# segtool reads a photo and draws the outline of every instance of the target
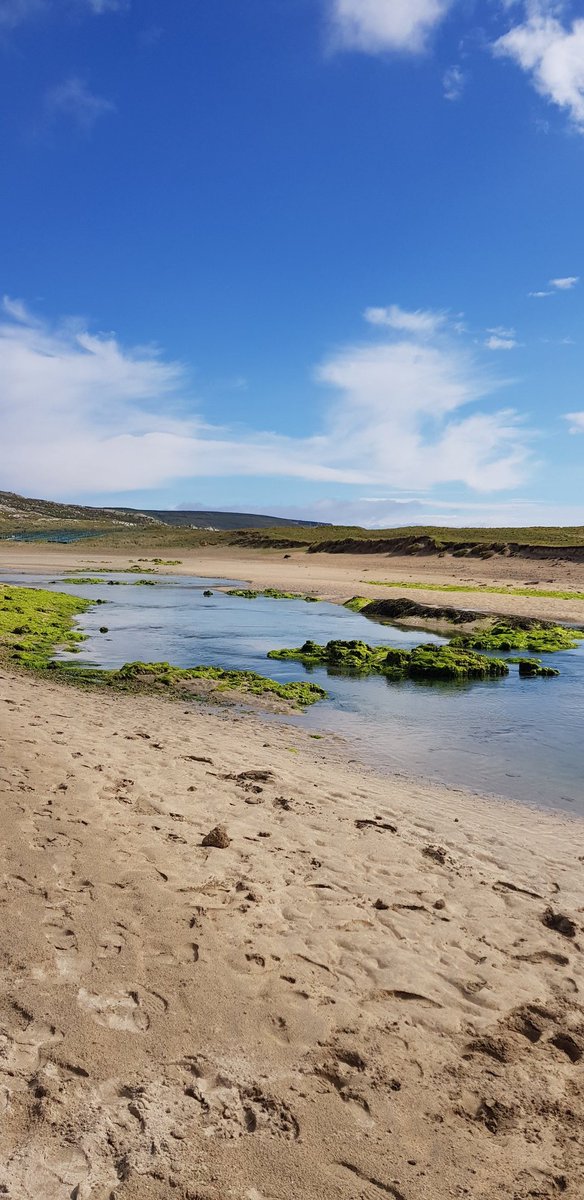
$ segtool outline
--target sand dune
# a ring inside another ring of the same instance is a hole
[[[433,787],[386,779],[344,761],[343,743],[230,710],[218,712],[147,698],[98,696],[5,674],[0,681],[3,828],[0,1037],[0,1194],[17,1200],[384,1200],[580,1198],[584,1176],[582,823]],[[202,840],[217,824],[226,826],[227,848],[203,847]]]

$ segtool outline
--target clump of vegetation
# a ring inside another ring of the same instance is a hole
[[[523,658],[517,658],[509,659],[506,661],[518,664],[519,668],[519,675],[526,678],[559,676],[560,672],[558,669],[542,665],[540,660]]]
[[[8,659],[24,667],[42,672],[48,671],[78,685],[106,687],[124,691],[150,691],[170,693],[178,698],[192,695],[188,688],[189,681],[204,679],[212,681],[220,692],[227,689],[257,695],[271,695],[301,709],[326,697],[326,690],[308,681],[281,683],[251,671],[230,670],[212,666],[176,667],[168,663],[128,663],[118,670],[102,670],[54,660],[53,656],[57,647],[75,653],[87,636],[74,628],[74,619],[92,606],[92,602],[67,594],[32,588],[5,585],[0,588],[0,658]],[[107,627],[101,626],[100,633],[108,632]]]
[[[103,585],[105,581],[102,578],[86,576],[73,576],[64,578],[59,582],[72,585],[81,585],[85,586],[92,585]]]
[[[542,622],[525,621],[524,625],[503,619],[495,622],[488,629],[469,634],[463,634],[451,640],[450,645],[464,649],[509,651],[517,649],[535,653],[546,653],[572,649],[576,648],[580,639],[584,638],[584,631]]]
[[[201,665],[183,669],[166,662],[140,662],[126,663],[121,669],[105,671],[94,668],[76,668],[67,664],[53,663],[53,669],[59,669],[66,675],[86,684],[96,684],[120,691],[143,691],[173,694],[178,698],[193,698],[188,686],[190,681],[207,680],[216,683],[218,691],[232,690],[253,695],[271,695],[302,709],[326,697],[327,693],[321,686],[305,681],[281,683],[254,672]]]
[[[267,658],[285,660],[290,659],[299,661],[308,667],[323,666],[332,672],[345,672],[361,674],[381,674],[391,679],[448,679],[453,680],[494,678],[507,675],[509,668],[504,660],[488,657],[470,650],[455,648],[451,645],[422,644],[410,650],[384,646],[371,646],[359,640],[347,641],[333,640],[322,646],[309,640],[302,647],[270,651]]]
[[[46,668],[56,648],[61,647],[70,651],[77,649],[77,643],[85,639],[85,635],[74,629],[74,618],[80,615],[90,607],[90,602],[64,593],[51,592],[47,590],[5,585],[0,588],[0,651],[3,657],[8,657],[28,667],[37,668]]]
[[[282,591],[275,588],[267,588],[262,590],[242,589],[231,589],[227,591],[227,595],[250,599],[255,599],[259,597],[290,600],[299,600],[311,603],[319,602],[319,598],[314,596],[291,592]]]
[[[355,612],[360,612],[372,602],[369,598],[360,596],[355,596],[344,603],[343,607]]]

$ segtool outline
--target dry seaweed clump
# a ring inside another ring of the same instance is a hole
[[[85,635],[74,629],[74,619],[90,608],[90,602],[71,595],[40,589],[2,585],[0,589],[0,650],[3,657],[8,657],[24,666],[38,669],[47,667],[57,646],[72,651],[78,649],[78,643],[84,640]]]
[[[344,671],[361,674],[381,674],[396,680],[408,678],[445,680],[486,679],[507,675],[509,668],[505,661],[449,645],[423,644],[409,650],[384,646],[371,646],[361,641],[347,641],[333,640],[323,646],[309,640],[300,648],[269,651],[268,657],[274,659],[291,659],[300,661],[307,666],[325,666],[330,672]]]

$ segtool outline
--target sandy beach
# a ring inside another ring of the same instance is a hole
[[[243,579],[258,588],[271,587],[312,593],[324,599],[341,603],[357,594],[377,599],[405,595],[428,604],[450,604],[463,608],[478,608],[483,612],[533,616],[541,619],[584,624],[584,602],[578,600],[493,594],[480,590],[490,586],[514,588],[529,586],[543,590],[571,590],[584,592],[584,564],[559,560],[543,561],[498,557],[486,560],[436,556],[398,557],[383,555],[310,554],[303,551],[240,550],[229,546],[210,546],[195,550],[182,549],[171,555],[153,542],[149,550],[111,551],[93,541],[90,549],[82,545],[0,543],[0,569],[29,572],[104,568],[122,570],[143,560],[144,555],[177,558],[181,561],[167,568],[160,566],[155,569],[162,573]],[[476,587],[477,592],[444,592],[407,589],[412,580],[452,586]],[[399,581],[400,589],[387,589],[369,580]]]
[[[398,778],[385,778],[349,758],[343,742],[247,713],[145,697],[101,695],[2,671],[0,681],[3,825],[0,1056],[0,1193],[14,1200],[338,1200],[439,1200],[467,1196],[476,1200],[581,1199],[584,1170],[582,822]],[[337,599],[360,591],[355,563],[267,556],[243,560],[209,551],[172,570],[247,578],[255,583],[303,587]],[[3,547],[3,565],[30,569],[97,564],[105,556],[55,547]],[[510,604],[520,612],[522,597],[485,596],[483,601]],[[397,578],[398,564],[384,559],[386,578]],[[425,565],[418,561],[407,566],[416,580]],[[542,580],[561,574],[543,563]],[[536,579],[532,562],[522,579]]]

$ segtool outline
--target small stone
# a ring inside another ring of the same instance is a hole
[[[376,910],[381,911],[385,911],[389,909],[389,905],[381,899],[379,898],[374,902],[373,906]]]
[[[438,910],[442,910],[446,907],[446,903],[444,899],[440,898],[434,902],[433,907]]]
[[[230,839],[227,833],[227,828],[223,825],[217,825],[206,835],[202,839],[201,845],[205,847],[210,847],[224,849],[230,845]]]

